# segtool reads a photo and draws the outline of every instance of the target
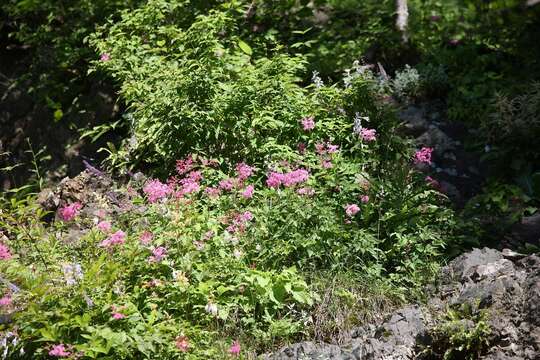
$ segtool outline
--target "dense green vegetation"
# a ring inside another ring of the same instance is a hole
[[[422,287],[431,280],[445,260],[494,233],[482,229],[478,214],[504,225],[501,231],[527,213],[533,213],[540,199],[539,145],[538,46],[534,46],[540,6],[525,7],[521,1],[409,1],[408,42],[395,28],[394,1],[325,0],[305,1],[208,1],[184,0],[112,1],[43,1],[11,0],[1,6],[3,25],[14,42],[30,47],[28,73],[12,86],[31,83],[28,91],[51,112],[51,121],[61,126],[85,86],[102,81],[113,87],[124,112],[112,122],[78,129],[84,138],[94,141],[113,129],[116,139],[101,150],[107,157],[99,166],[118,179],[110,194],[98,189],[80,198],[67,194],[50,214],[38,206],[35,193],[46,185],[41,166],[47,166],[44,152],[32,152],[32,175],[25,186],[0,197],[0,234],[1,312],[12,318],[0,326],[8,358],[192,359],[251,358],[299,338],[335,339],[343,331],[404,302],[422,299]],[[420,148],[404,136],[398,115],[399,107],[426,101],[444,102],[448,118],[476,130],[465,142],[468,150],[483,150],[493,174],[484,192],[471,200],[462,213],[421,170],[431,164],[431,148]],[[441,329],[441,346],[483,346],[484,328],[452,337],[450,325]],[[92,176],[105,179],[96,169]],[[121,206],[110,199],[122,198]]]

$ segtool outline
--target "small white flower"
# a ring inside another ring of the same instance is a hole
[[[218,312],[218,309],[217,304],[210,302],[206,305],[205,310],[206,312],[214,316],[217,316]]]

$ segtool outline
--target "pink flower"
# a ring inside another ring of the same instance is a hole
[[[426,182],[432,187],[436,189],[440,189],[440,183],[435,179],[429,176],[426,176],[425,179]]]
[[[360,210],[360,207],[356,204],[347,204],[345,208],[345,210],[346,214],[350,217],[352,217],[357,214]]]
[[[414,161],[416,164],[423,163],[430,165],[432,161],[431,160],[433,149],[428,147],[423,147],[422,149],[418,150],[415,154]]]
[[[233,180],[229,178],[230,179],[225,179],[220,181],[219,184],[220,189],[227,191],[229,191],[233,189],[234,185]]]
[[[327,143],[326,146],[326,151],[331,154],[334,153],[335,153],[339,150],[339,146],[338,145],[334,145],[330,143]]]
[[[203,178],[203,177],[200,171],[191,171],[188,175],[188,179],[189,179],[194,182],[200,182]]]
[[[252,185],[248,185],[242,193],[241,195],[246,199],[248,199],[252,198],[254,191],[254,186]]]
[[[314,118],[312,117],[306,117],[301,120],[301,121],[303,128],[304,131],[309,131],[314,129],[315,125]]]
[[[167,249],[163,247],[156,247],[152,252],[152,256],[150,256],[149,261],[150,262],[158,262],[162,261],[167,254]]]
[[[106,233],[110,231],[112,226],[110,222],[108,221],[101,221],[97,224],[97,228],[101,231],[105,233]]]
[[[370,199],[368,195],[364,195],[360,196],[360,198],[361,202],[365,204],[366,203],[368,203]]]
[[[109,61],[110,59],[110,54],[108,53],[102,53],[100,57],[100,61],[105,62]]]
[[[48,354],[51,356],[58,357],[67,357],[71,356],[71,353],[66,349],[64,344],[56,344],[58,345],[54,345]]]
[[[297,192],[300,195],[309,196],[313,196],[315,194],[315,190],[311,188],[307,187],[305,187],[298,189]]]
[[[283,184],[285,187],[289,187],[297,184],[302,183],[307,181],[309,177],[309,173],[307,170],[303,169],[298,169],[293,171],[292,171],[284,175]]]
[[[190,344],[189,343],[189,339],[185,336],[178,336],[175,340],[175,346],[182,352],[187,352],[189,349]]]
[[[236,166],[236,171],[238,175],[238,179],[243,180],[245,180],[251,176],[253,172],[253,168],[250,166],[242,162],[243,163],[238,163]]]
[[[8,260],[12,258],[12,255],[8,247],[2,244],[0,244],[0,259],[3,260]]]
[[[221,190],[218,188],[211,187],[207,187],[205,190],[205,193],[211,198],[217,198],[221,194]]]
[[[0,299],[0,306],[5,307],[3,306],[8,306],[12,303],[12,299],[10,295],[6,295],[1,298]]]
[[[140,236],[140,242],[145,245],[149,244],[152,241],[153,237],[153,236],[152,232],[148,231],[144,231]]]
[[[375,141],[376,139],[376,131],[377,130],[373,129],[362,128],[360,133],[361,139],[367,142]]]
[[[153,203],[160,199],[164,198],[172,192],[171,188],[167,185],[162,183],[158,180],[151,180],[144,186],[143,191],[147,196],[150,203]]]
[[[59,214],[60,218],[64,221],[70,221],[77,216],[79,211],[82,207],[82,205],[78,202],[76,202],[59,209]]]
[[[324,169],[328,169],[333,167],[333,165],[331,161],[332,160],[326,159],[324,159],[321,164]]]
[[[113,312],[112,315],[112,319],[116,320],[120,320],[125,318],[126,316],[123,314],[119,312]]]
[[[297,149],[300,154],[304,154],[306,149],[306,144],[304,143],[298,143],[297,148]]]
[[[177,160],[176,165],[176,170],[179,175],[182,175],[190,171],[193,167],[193,157],[194,156],[190,155],[185,158],[186,159],[181,160]]]
[[[126,234],[123,231],[119,230],[113,234],[107,238],[108,239],[102,241],[99,245],[100,247],[104,247],[108,248],[113,246],[116,245],[121,245],[125,243]]]
[[[234,341],[229,350],[229,353],[234,356],[238,356],[239,355],[241,351],[241,347],[239,341],[237,340],[235,341]]]
[[[316,146],[315,147],[316,151],[319,155],[321,155],[325,154],[325,144],[323,143],[318,143],[314,145]]]
[[[266,183],[268,187],[273,188],[278,188],[282,183],[284,179],[284,175],[280,173],[275,172],[271,172],[267,177]]]
[[[182,188],[179,195],[185,195],[199,191],[200,187],[199,183],[191,178],[187,178],[182,180]]]
[[[242,214],[241,214],[240,218],[243,222],[247,222],[252,220],[253,218],[253,216],[251,212],[250,211],[246,211]]]

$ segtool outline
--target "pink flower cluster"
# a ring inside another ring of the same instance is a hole
[[[221,192],[222,191],[218,188],[214,187],[207,187],[204,192],[211,198],[216,198],[220,196]]]
[[[12,258],[12,254],[11,254],[9,249],[6,245],[2,244],[0,244],[0,259],[3,260],[8,260]]]
[[[369,202],[370,199],[368,195],[361,195],[360,198],[361,202],[365,204]]]
[[[120,320],[125,318],[127,316],[121,312],[126,307],[122,306],[118,307],[115,305],[111,305],[111,311],[112,313],[111,318],[115,320]]]
[[[297,190],[297,192],[299,195],[308,196],[312,196],[315,194],[315,190],[312,188],[306,187],[302,187]]]
[[[360,210],[360,207],[356,204],[347,204],[345,208],[345,213],[346,211],[347,216],[352,217],[356,215]]]
[[[374,129],[362,128],[360,131],[360,135],[363,141],[369,142],[377,140],[376,139],[376,130]]]
[[[118,230],[118,231],[114,233],[106,239],[102,241],[99,245],[101,247],[110,248],[115,245],[121,245],[125,243],[126,235],[122,230]]]
[[[105,62],[109,61],[110,59],[111,58],[109,53],[102,53],[100,56],[100,61]]]
[[[54,345],[48,354],[51,356],[58,357],[67,357],[71,356],[71,352],[69,352],[64,344],[56,344],[58,345]]]
[[[160,262],[164,259],[167,254],[167,249],[161,246],[160,247],[154,248],[152,252],[152,256],[149,257],[148,261],[151,262]]]
[[[429,176],[426,176],[425,179],[426,183],[430,186],[436,189],[440,190],[441,187],[439,182],[435,179]]]
[[[190,155],[185,158],[186,159],[181,160],[177,160],[176,165],[176,170],[179,175],[182,175],[188,172],[192,169],[194,165],[193,157],[194,156]]]
[[[249,211],[245,211],[244,213],[236,215],[232,223],[227,227],[227,231],[230,233],[240,232],[244,232],[246,227],[247,223],[253,219],[253,214]]]
[[[242,192],[241,194],[243,198],[248,199],[252,198],[253,196],[254,190],[254,186],[252,185],[248,185]]]
[[[432,163],[432,159],[431,161],[432,156],[433,148],[427,147],[423,147],[423,148],[415,152],[414,161],[417,164],[424,163],[429,165]]]
[[[178,181],[181,187],[180,191],[175,196],[180,197],[191,193],[198,192],[200,188],[200,182],[203,178],[200,171],[192,171],[184,178]]]
[[[315,126],[315,122],[313,117],[306,117],[301,120],[301,121],[303,128],[304,131],[308,131],[313,130]]]
[[[242,163],[238,163],[236,166],[236,170],[238,179],[242,181],[247,179],[251,176],[253,172],[253,168],[243,162]]]
[[[78,215],[79,211],[82,207],[82,205],[78,202],[76,202],[69,205],[63,206],[65,207],[60,208],[58,213],[60,218],[64,221],[70,221]]]
[[[97,225],[98,230],[102,231],[100,232],[108,233],[111,229],[112,226],[110,222],[108,221],[99,221]]]
[[[241,348],[240,343],[237,339],[236,341],[234,341],[229,350],[229,353],[234,356],[239,356],[240,352],[241,352]]]
[[[12,299],[10,295],[6,295],[1,298],[0,299],[0,306],[2,307],[11,305],[12,301]]]
[[[266,183],[268,187],[274,188],[278,188],[282,185],[286,187],[290,187],[307,181],[309,178],[309,172],[304,169],[298,169],[293,171],[286,173],[271,172],[267,177]]]
[[[139,238],[141,243],[144,245],[148,245],[152,240],[153,239],[153,235],[152,232],[148,231],[143,231],[145,232],[141,233]]]
[[[228,178],[228,179],[221,180],[219,183],[219,188],[222,190],[227,191],[231,191],[234,187],[234,182],[232,178]]]
[[[315,148],[317,153],[320,155],[330,154],[337,153],[339,150],[339,146],[328,142],[324,143],[319,143],[315,144]]]
[[[182,352],[187,352],[189,349],[190,343],[189,345],[189,340],[187,336],[178,336],[175,340],[175,344],[176,348],[180,350]]]
[[[171,188],[167,185],[162,183],[158,180],[151,180],[144,186],[143,191],[147,196],[150,203],[153,203],[165,197],[172,192]]]

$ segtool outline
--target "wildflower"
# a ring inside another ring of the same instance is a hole
[[[360,198],[361,202],[365,204],[366,203],[368,203],[370,199],[368,195],[364,195],[360,196]]]
[[[239,355],[241,351],[241,347],[239,341],[237,340],[235,341],[234,341],[229,350],[229,353],[234,356],[238,356]]]
[[[109,61],[110,59],[110,54],[108,53],[102,53],[100,56],[100,61],[105,62]]]
[[[298,143],[297,145],[297,149],[300,154],[304,154],[306,149],[306,144],[304,143]]]
[[[98,230],[102,231],[102,232],[106,233],[110,231],[112,226],[110,222],[108,221],[99,221],[97,225]]]
[[[356,111],[354,121],[353,132],[358,135],[360,135],[363,128],[362,124],[362,120],[369,122],[370,120],[368,116],[359,116],[361,115],[357,112]]]
[[[321,166],[325,169],[328,169],[333,167],[333,165],[330,159],[326,159],[322,160]]]
[[[210,314],[214,316],[217,316],[218,314],[218,307],[215,303],[209,302],[205,307],[205,311]]]
[[[303,187],[299,189],[298,188],[297,193],[300,195],[309,196],[313,196],[315,194],[315,190],[311,188],[307,187]]]
[[[243,180],[245,180],[251,176],[253,172],[253,168],[250,166],[242,162],[243,163],[238,163],[236,166],[236,171],[238,175],[238,179]]]
[[[303,128],[304,131],[308,131],[313,130],[315,126],[315,122],[313,117],[306,117],[301,120],[301,121]]]
[[[415,153],[414,162],[417,164],[421,163],[425,163],[429,165],[433,162],[431,160],[433,149],[428,147],[423,147],[423,148],[419,150]]]
[[[143,231],[145,232],[141,233],[139,238],[141,243],[144,245],[147,245],[152,241],[153,237],[153,233],[149,231]]]
[[[325,154],[325,144],[323,143],[318,143],[314,145],[316,146],[315,147],[316,151],[319,155],[321,155]]]
[[[3,260],[8,260],[12,258],[12,254],[11,254],[9,249],[7,246],[0,243],[0,259]]]
[[[147,196],[150,203],[153,203],[161,199],[166,197],[173,190],[167,185],[162,183],[158,180],[151,180],[144,186],[143,191]]]
[[[63,271],[65,280],[67,285],[70,286],[75,285],[79,280],[83,279],[83,274],[82,269],[80,264],[76,263],[72,264],[64,264],[63,267]]]
[[[248,185],[242,193],[241,195],[246,199],[248,199],[252,198],[254,191],[254,186],[252,185]]]
[[[56,344],[58,345],[54,345],[48,354],[51,356],[58,357],[67,357],[71,356],[71,352],[67,351],[67,350],[64,344]]]
[[[112,319],[116,320],[120,320],[125,318],[126,316],[123,314],[119,312],[113,312],[112,315]]]
[[[194,156],[190,155],[185,158],[186,159],[181,160],[177,160],[176,165],[176,170],[179,175],[182,175],[190,171],[193,167],[193,157]]]
[[[347,204],[345,208],[345,210],[346,214],[350,217],[352,217],[357,214],[360,210],[360,207],[356,204]]]
[[[268,187],[274,188],[278,188],[282,183],[284,179],[284,178],[283,174],[275,172],[271,172],[267,177],[266,183]]]
[[[150,262],[158,262],[162,261],[167,254],[167,249],[163,247],[156,247],[152,252],[152,256],[150,256],[149,261]]]
[[[323,80],[320,78],[319,73],[318,71],[313,71],[312,76],[312,81],[315,86],[318,89],[325,85],[324,84]]]
[[[233,254],[233,256],[237,259],[238,259],[242,256],[242,252],[238,249],[234,249]]]
[[[291,172],[285,174],[283,180],[283,186],[288,187],[307,181],[309,177],[309,173],[307,170],[303,169],[298,169]]]
[[[327,143],[326,146],[326,151],[330,154],[335,153],[339,150],[339,146],[338,145],[334,145],[330,143]]]
[[[219,188],[223,190],[228,191],[232,190],[232,189],[234,185],[233,180],[229,178],[230,179],[225,179],[220,181],[219,184]]]
[[[108,239],[102,241],[99,245],[101,247],[111,247],[115,245],[121,245],[125,243],[126,234],[121,230],[119,230],[113,234],[107,238]]]
[[[187,178],[182,180],[182,188],[179,195],[184,195],[192,193],[199,191],[200,187],[199,183],[195,180],[191,178]]]
[[[182,352],[187,352],[189,349],[189,340],[186,336],[182,335],[183,336],[178,336],[175,340],[175,346]]]
[[[59,209],[59,214],[60,218],[64,221],[70,221],[77,216],[79,211],[82,207],[82,205],[78,202],[76,202],[69,205],[64,206],[64,207]]]
[[[12,299],[10,295],[6,295],[1,298],[0,299],[0,307],[8,306],[11,305],[12,301]]]
[[[221,194],[221,190],[218,188],[212,187],[208,187],[205,189],[205,193],[211,198],[217,198]]]
[[[374,129],[362,128],[360,132],[360,135],[363,141],[369,142],[377,140],[376,139],[376,130]]]

